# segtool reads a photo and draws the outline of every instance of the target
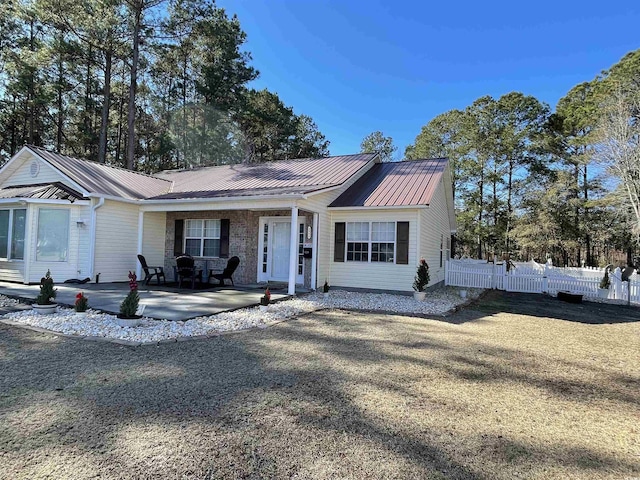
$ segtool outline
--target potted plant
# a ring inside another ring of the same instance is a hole
[[[123,327],[134,327],[140,324],[139,320],[143,316],[135,314],[137,313],[139,303],[138,286],[136,279],[136,274],[132,272],[129,272],[129,285],[130,291],[123,301],[120,306],[120,313],[118,314],[116,323]]]
[[[419,263],[413,285],[414,293],[414,299],[419,301],[423,301],[426,297],[426,292],[424,291],[430,280],[429,273],[429,267],[425,259],[421,258]]]
[[[74,305],[74,309],[76,313],[76,316],[86,316],[86,312],[88,308],[88,297],[84,296],[83,292],[80,292],[76,295],[76,299]]]
[[[327,280],[325,280],[323,287],[323,296],[326,300],[329,296],[329,293],[330,287]]]
[[[265,290],[264,294],[260,299],[260,310],[264,312],[268,311],[268,305],[270,304],[271,298],[271,294],[268,286]]]
[[[58,304],[53,301],[57,295],[57,291],[54,287],[54,282],[51,277],[50,270],[47,270],[45,276],[41,278],[40,287],[40,292],[36,299],[36,303],[32,305],[33,309],[39,314],[50,314],[55,313]]]
[[[609,289],[611,284],[608,271],[609,272],[608,268],[605,268],[604,276],[603,277],[600,282],[599,287],[598,294],[599,298],[608,298],[609,294]]]

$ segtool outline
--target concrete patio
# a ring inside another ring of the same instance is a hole
[[[200,316],[206,316],[226,311],[257,305],[264,292],[264,286],[254,285],[219,287],[203,290],[180,289],[170,286],[152,284],[147,286],[140,282],[139,286],[140,304],[145,306],[144,315],[153,318],[180,321]],[[119,307],[129,290],[129,284],[125,283],[85,284],[56,284],[57,294],[56,301],[61,304],[73,306],[76,294],[81,291],[89,298],[89,307],[114,314],[119,313]],[[39,292],[39,285],[28,285],[5,282],[0,282],[0,294],[34,301]],[[272,301],[287,297],[286,289],[276,285],[272,287]]]

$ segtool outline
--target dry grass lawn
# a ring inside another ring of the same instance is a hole
[[[137,348],[69,339],[0,326],[0,479],[65,478],[327,478],[540,479],[545,478],[640,479],[640,310],[621,310],[627,322],[594,324],[577,322],[586,315],[603,322],[616,320],[619,307],[572,306],[540,297],[491,295],[475,306],[444,321],[397,316],[334,311],[320,312],[268,328],[204,340]],[[548,318],[554,310],[559,318]]]

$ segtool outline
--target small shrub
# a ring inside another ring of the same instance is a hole
[[[429,267],[425,259],[421,258],[419,263],[413,285],[413,289],[418,292],[423,292],[430,280],[429,271]]]
[[[129,283],[130,291],[127,296],[123,301],[120,306],[120,313],[122,317],[129,318],[134,317],[137,311],[139,303],[139,296],[137,291],[138,285],[136,279],[136,274],[132,272],[129,272]]]
[[[75,305],[74,303],[74,308],[76,312],[85,312],[88,308],[88,298],[81,292],[79,292],[76,296]]]
[[[327,280],[325,280],[323,287],[323,293],[328,293],[330,289],[330,287]]]
[[[54,303],[53,301],[57,295],[57,291],[54,287],[54,281],[51,277],[50,270],[47,270],[45,277],[41,278],[40,287],[40,292],[36,299],[36,303],[39,305],[50,305]]]

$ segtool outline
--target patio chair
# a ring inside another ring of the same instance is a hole
[[[227,279],[231,280],[232,285],[234,286],[234,282],[232,277],[240,262],[239,257],[233,256],[228,260],[227,265],[224,270],[220,273],[216,273],[212,270],[210,270],[208,280],[209,282],[212,277],[218,280],[220,286],[225,286],[224,280]]]
[[[156,277],[159,286],[160,283],[160,278],[162,278],[163,283],[166,283],[165,275],[163,267],[157,266],[148,266],[145,257],[140,254],[136,256],[140,262],[145,275],[144,281],[147,286],[153,278]]]
[[[202,270],[196,268],[194,259],[189,255],[184,254],[176,258],[176,278],[178,282],[178,288],[182,288],[182,283],[184,279],[191,279],[191,288],[194,289],[196,280],[202,283]]]

